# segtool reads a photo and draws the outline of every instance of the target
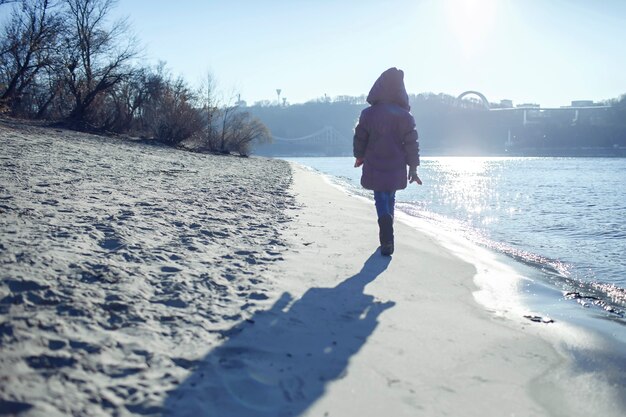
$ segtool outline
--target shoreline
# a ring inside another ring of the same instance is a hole
[[[607,404],[617,404],[622,386],[612,390],[607,388],[611,383],[589,369],[579,372],[571,351],[563,348],[560,338],[549,337],[552,331],[564,323],[534,323],[520,316],[518,320],[513,320],[478,303],[474,295],[480,288],[476,282],[476,266],[460,259],[454,251],[413,225],[406,224],[408,215],[400,215],[397,224],[397,249],[386,272],[397,274],[401,282],[394,284],[383,284],[376,280],[365,289],[372,288],[375,296],[396,301],[391,295],[402,298],[402,304],[406,311],[402,316],[435,315],[435,320],[445,322],[453,338],[459,338],[466,354],[485,355],[473,364],[460,364],[465,361],[457,357],[459,368],[473,369],[484,386],[472,388],[494,397],[499,396],[503,401],[499,408],[491,404],[474,405],[476,414],[492,415],[494,409],[500,409],[498,415],[507,415],[506,403],[520,407],[509,411],[521,415],[582,415],[600,410],[607,415],[620,415],[620,411],[608,409]],[[377,232],[374,212],[364,198],[350,194],[337,185],[331,183],[324,175],[298,167],[294,165],[294,187],[311,211],[325,211],[325,206],[319,200],[326,200],[341,208],[330,217],[342,224],[343,233],[336,232],[346,244],[358,243],[359,253],[367,253],[364,247],[376,248],[377,244]],[[396,307],[381,315],[381,327],[396,322],[426,336],[437,345],[444,339],[439,330],[425,319],[408,325],[402,318],[391,318],[388,324],[384,320]],[[332,257],[337,248],[319,247],[316,252],[312,244],[295,255],[290,251],[285,260],[306,252],[309,257],[349,258],[349,262],[358,263],[355,254],[344,251]],[[443,351],[435,353],[434,348],[410,335],[412,343],[432,353],[435,362],[447,362],[445,344],[436,346]],[[456,394],[469,392],[468,386],[481,385],[472,380],[452,387]],[[461,410],[458,403],[447,410],[453,414],[472,415],[465,406]],[[417,284],[422,291],[411,288],[411,275],[428,277]],[[579,333],[575,340],[585,340],[591,348],[598,340]],[[322,221],[311,212],[311,218],[297,220],[307,225]],[[436,369],[430,369],[431,373],[413,369],[420,378],[432,377]],[[489,375],[493,368],[510,369],[505,375]],[[379,329],[382,338],[396,338],[393,331]],[[443,413],[442,405],[431,404],[430,414]],[[419,260],[429,262],[432,266],[412,265]],[[411,274],[408,270],[417,267],[422,273]],[[338,225],[334,222],[321,228],[331,228]],[[460,354],[450,346],[449,354]],[[345,267],[347,260],[333,267]],[[576,331],[568,328],[564,331],[572,335]],[[363,230],[349,232],[351,223],[354,228]],[[419,292],[427,294],[421,302]],[[479,376],[481,372],[487,372],[490,377]],[[514,391],[513,398],[503,400]],[[398,409],[396,416],[407,410]],[[403,291],[413,292],[409,298]],[[322,233],[326,240],[332,237]],[[478,333],[480,341],[473,340]],[[322,218],[330,218],[327,212]],[[447,278],[452,282],[442,283]],[[415,354],[424,354],[418,349]],[[380,360],[372,356],[371,361]]]
[[[488,309],[507,311],[515,304],[515,314],[509,314],[509,318],[548,322],[552,320],[568,322],[572,326],[583,326],[591,332],[619,339],[614,350],[618,351],[626,346],[626,334],[620,331],[624,321],[623,289],[608,281],[602,284],[571,280],[559,261],[538,265],[534,256],[525,257],[512,250],[510,244],[491,240],[453,219],[421,212],[416,203],[401,197],[397,205],[399,216],[418,230],[436,237],[440,243],[458,253],[472,263],[485,264],[479,270],[492,270],[493,279],[483,279],[477,285],[484,288],[476,295],[484,299],[478,301]],[[313,166],[312,170],[325,176],[332,185],[351,195],[355,195],[372,205],[372,197],[354,184],[359,182],[349,170],[337,170],[323,164],[296,160],[291,162]],[[611,291],[616,292],[613,300]],[[542,268],[549,268],[545,273]],[[340,174],[329,174],[336,171]],[[417,198],[413,192],[413,199]]]
[[[506,242],[499,242],[483,237],[474,230],[470,230],[464,225],[445,217],[425,216],[413,207],[412,202],[398,201],[397,208],[399,218],[421,232],[425,232],[437,238],[441,244],[473,262],[477,259],[486,264],[484,268],[499,269],[498,274],[507,276],[508,284],[500,284],[491,279],[492,284],[499,284],[499,288],[491,289],[490,300],[483,300],[482,304],[487,307],[503,295],[509,298],[501,309],[511,305],[510,298],[525,299],[522,306],[516,310],[520,313],[532,313],[532,310],[539,309],[545,319],[549,321],[551,311],[545,311],[545,305],[554,306],[556,300],[567,300],[553,314],[563,316],[562,310],[566,309],[571,311],[573,315],[584,317],[588,314],[609,321],[623,322],[623,307],[616,302],[612,304],[610,298],[610,288],[616,285],[609,282],[602,284],[604,292],[600,296],[606,298],[596,298],[594,291],[598,284],[592,284],[579,280],[577,287],[570,283],[568,291],[562,282],[548,280],[543,275],[542,268],[556,268],[550,273],[555,274],[563,281],[567,280],[567,275],[560,268],[564,267],[557,261],[552,262],[556,264],[538,265],[534,255],[528,259],[509,249]],[[327,174],[324,170],[302,165],[305,169],[309,169],[324,176],[330,184],[351,195],[362,199],[369,204],[373,204],[373,199],[367,192],[354,184],[356,180]],[[546,303],[535,302],[527,295],[534,292],[559,294]],[[287,160],[300,165],[303,162]],[[615,291],[624,291],[619,287],[615,287]],[[476,256],[475,251],[481,255]],[[512,287],[525,287],[520,289]]]

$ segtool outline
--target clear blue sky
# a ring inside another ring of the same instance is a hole
[[[228,95],[237,93],[250,104],[260,100],[275,100],[277,87],[289,103],[298,103],[325,96],[366,94],[377,76],[388,67],[395,66],[405,71],[405,83],[409,93],[433,92],[457,95],[466,90],[479,90],[492,102],[510,98],[515,103],[533,102],[546,106],[561,106],[580,99],[600,100],[618,97],[626,92],[626,0],[289,0],[120,0],[114,11],[116,16],[127,16],[145,49],[147,62],[165,61],[174,74],[181,75],[192,84],[198,84],[208,71],[212,73],[220,89]]]

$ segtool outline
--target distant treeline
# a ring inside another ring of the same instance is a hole
[[[458,101],[455,96],[426,93],[410,96],[411,109],[416,121],[422,153],[433,155],[501,155],[505,154],[526,155],[587,155],[626,156],[626,96],[608,101],[601,107],[577,110],[573,109],[541,110],[529,108],[502,109],[498,104],[491,104],[492,111],[487,111],[480,100],[471,98]],[[255,152],[267,155],[351,155],[353,131],[361,111],[368,106],[364,96],[356,97],[341,96],[334,99],[322,98],[305,104],[282,106],[265,104],[252,106],[248,110],[263,121],[274,136],[285,138],[300,138],[331,125],[339,134],[341,141],[330,149],[323,142],[316,146],[304,141],[295,141],[291,144],[278,142],[256,147]]]
[[[171,76],[163,63],[154,67],[141,64],[139,44],[125,20],[108,23],[108,18],[116,0],[0,0],[0,11],[6,18],[2,19],[0,30],[0,112],[15,117],[54,121],[70,128],[100,132],[119,133],[155,139],[170,145],[185,143],[201,150],[249,154],[251,142],[269,140],[269,133],[262,123],[235,103],[220,103],[209,74],[205,85],[194,90],[183,78]]]
[[[204,85],[194,89],[183,79],[172,75],[163,64],[152,66],[141,63],[139,42],[125,20],[108,23],[115,0],[0,0],[0,12],[4,17],[0,22],[0,113],[16,117],[51,121],[74,129],[123,134],[159,140],[170,145],[184,144],[197,149],[215,152],[249,154],[254,143],[257,153],[272,155],[280,153],[303,154],[297,146],[266,145],[272,136],[298,139],[331,125],[340,139],[329,148],[328,142],[317,147],[315,140],[301,142],[308,153],[341,155],[350,154],[353,131],[361,110],[366,107],[365,96],[325,98],[298,105],[279,105],[267,102],[248,107],[236,100],[218,100],[217,90],[209,74]],[[623,154],[626,147],[626,101],[625,97],[608,101],[609,108],[574,111],[546,111],[524,110],[486,111],[480,101],[471,99],[459,101],[454,96],[428,93],[410,96],[410,102],[417,124],[422,150],[428,154],[502,154],[506,152],[521,154]]]

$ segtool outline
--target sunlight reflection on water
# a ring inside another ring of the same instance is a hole
[[[424,183],[421,187],[411,186],[397,193],[398,208],[418,217],[428,219],[527,265],[533,266],[563,287],[582,286],[590,290],[609,286],[626,287],[626,221],[626,158],[536,158],[514,157],[425,157],[418,171]],[[291,159],[337,178],[339,183],[352,192],[372,198],[369,192],[359,187],[360,170],[352,168],[352,158],[295,158]],[[626,307],[626,297],[620,302]]]

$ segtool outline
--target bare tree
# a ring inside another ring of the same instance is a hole
[[[204,127],[202,135],[199,139],[202,144],[201,148],[209,150],[217,149],[219,137],[216,122],[219,116],[219,100],[217,96],[216,82],[211,72],[207,72],[205,78],[198,89],[196,106],[201,113],[204,120]]]
[[[99,118],[103,124],[103,129],[119,133],[125,133],[129,132],[138,133],[137,127],[137,123],[140,119],[143,107],[148,95],[146,84],[149,69],[144,67],[137,67],[131,76],[126,78],[110,89],[105,93],[106,100],[100,112],[101,114]]]
[[[259,143],[266,143],[271,141],[271,134],[265,125],[257,118],[253,117],[250,113],[243,111],[239,111],[232,114],[227,125],[225,125],[225,129],[226,147],[229,151],[236,152],[243,156],[249,155],[251,150],[251,145],[256,141]]]
[[[1,58],[0,71],[0,76],[5,87],[2,92],[0,99],[15,111],[26,89],[30,87],[42,69],[51,67],[58,55],[57,41],[61,28],[61,20],[59,14],[53,8],[48,0],[22,0],[19,7],[14,8],[8,25],[4,28],[0,42],[0,54]]]
[[[219,146],[218,151],[224,153],[228,153],[227,142],[229,135],[232,130],[232,126],[233,118],[236,114],[238,106],[229,106],[227,105],[220,109],[221,117],[221,125]]]
[[[90,117],[91,107],[102,94],[130,76],[133,72],[132,61],[138,54],[137,40],[131,34],[126,20],[117,21],[108,28],[106,20],[116,0],[65,0],[67,7],[67,19],[69,23],[66,28],[64,49],[66,54],[65,63],[67,71],[66,82],[74,101],[73,108],[68,117],[69,122],[77,126],[82,126],[94,122]]]
[[[148,72],[143,82],[142,90],[144,95],[139,110],[142,128],[145,134],[169,145],[177,145],[182,141],[198,135],[203,129],[202,111],[194,106],[198,99],[197,95],[186,83],[181,77],[173,78],[162,61],[156,69]]]
[[[169,144],[175,145],[189,138],[196,133],[202,130],[202,124],[201,117],[197,110],[191,105],[194,98],[190,89],[188,88],[183,79],[179,78],[174,82],[168,85],[162,96],[160,101],[158,122],[155,126],[154,134],[156,139]]]

